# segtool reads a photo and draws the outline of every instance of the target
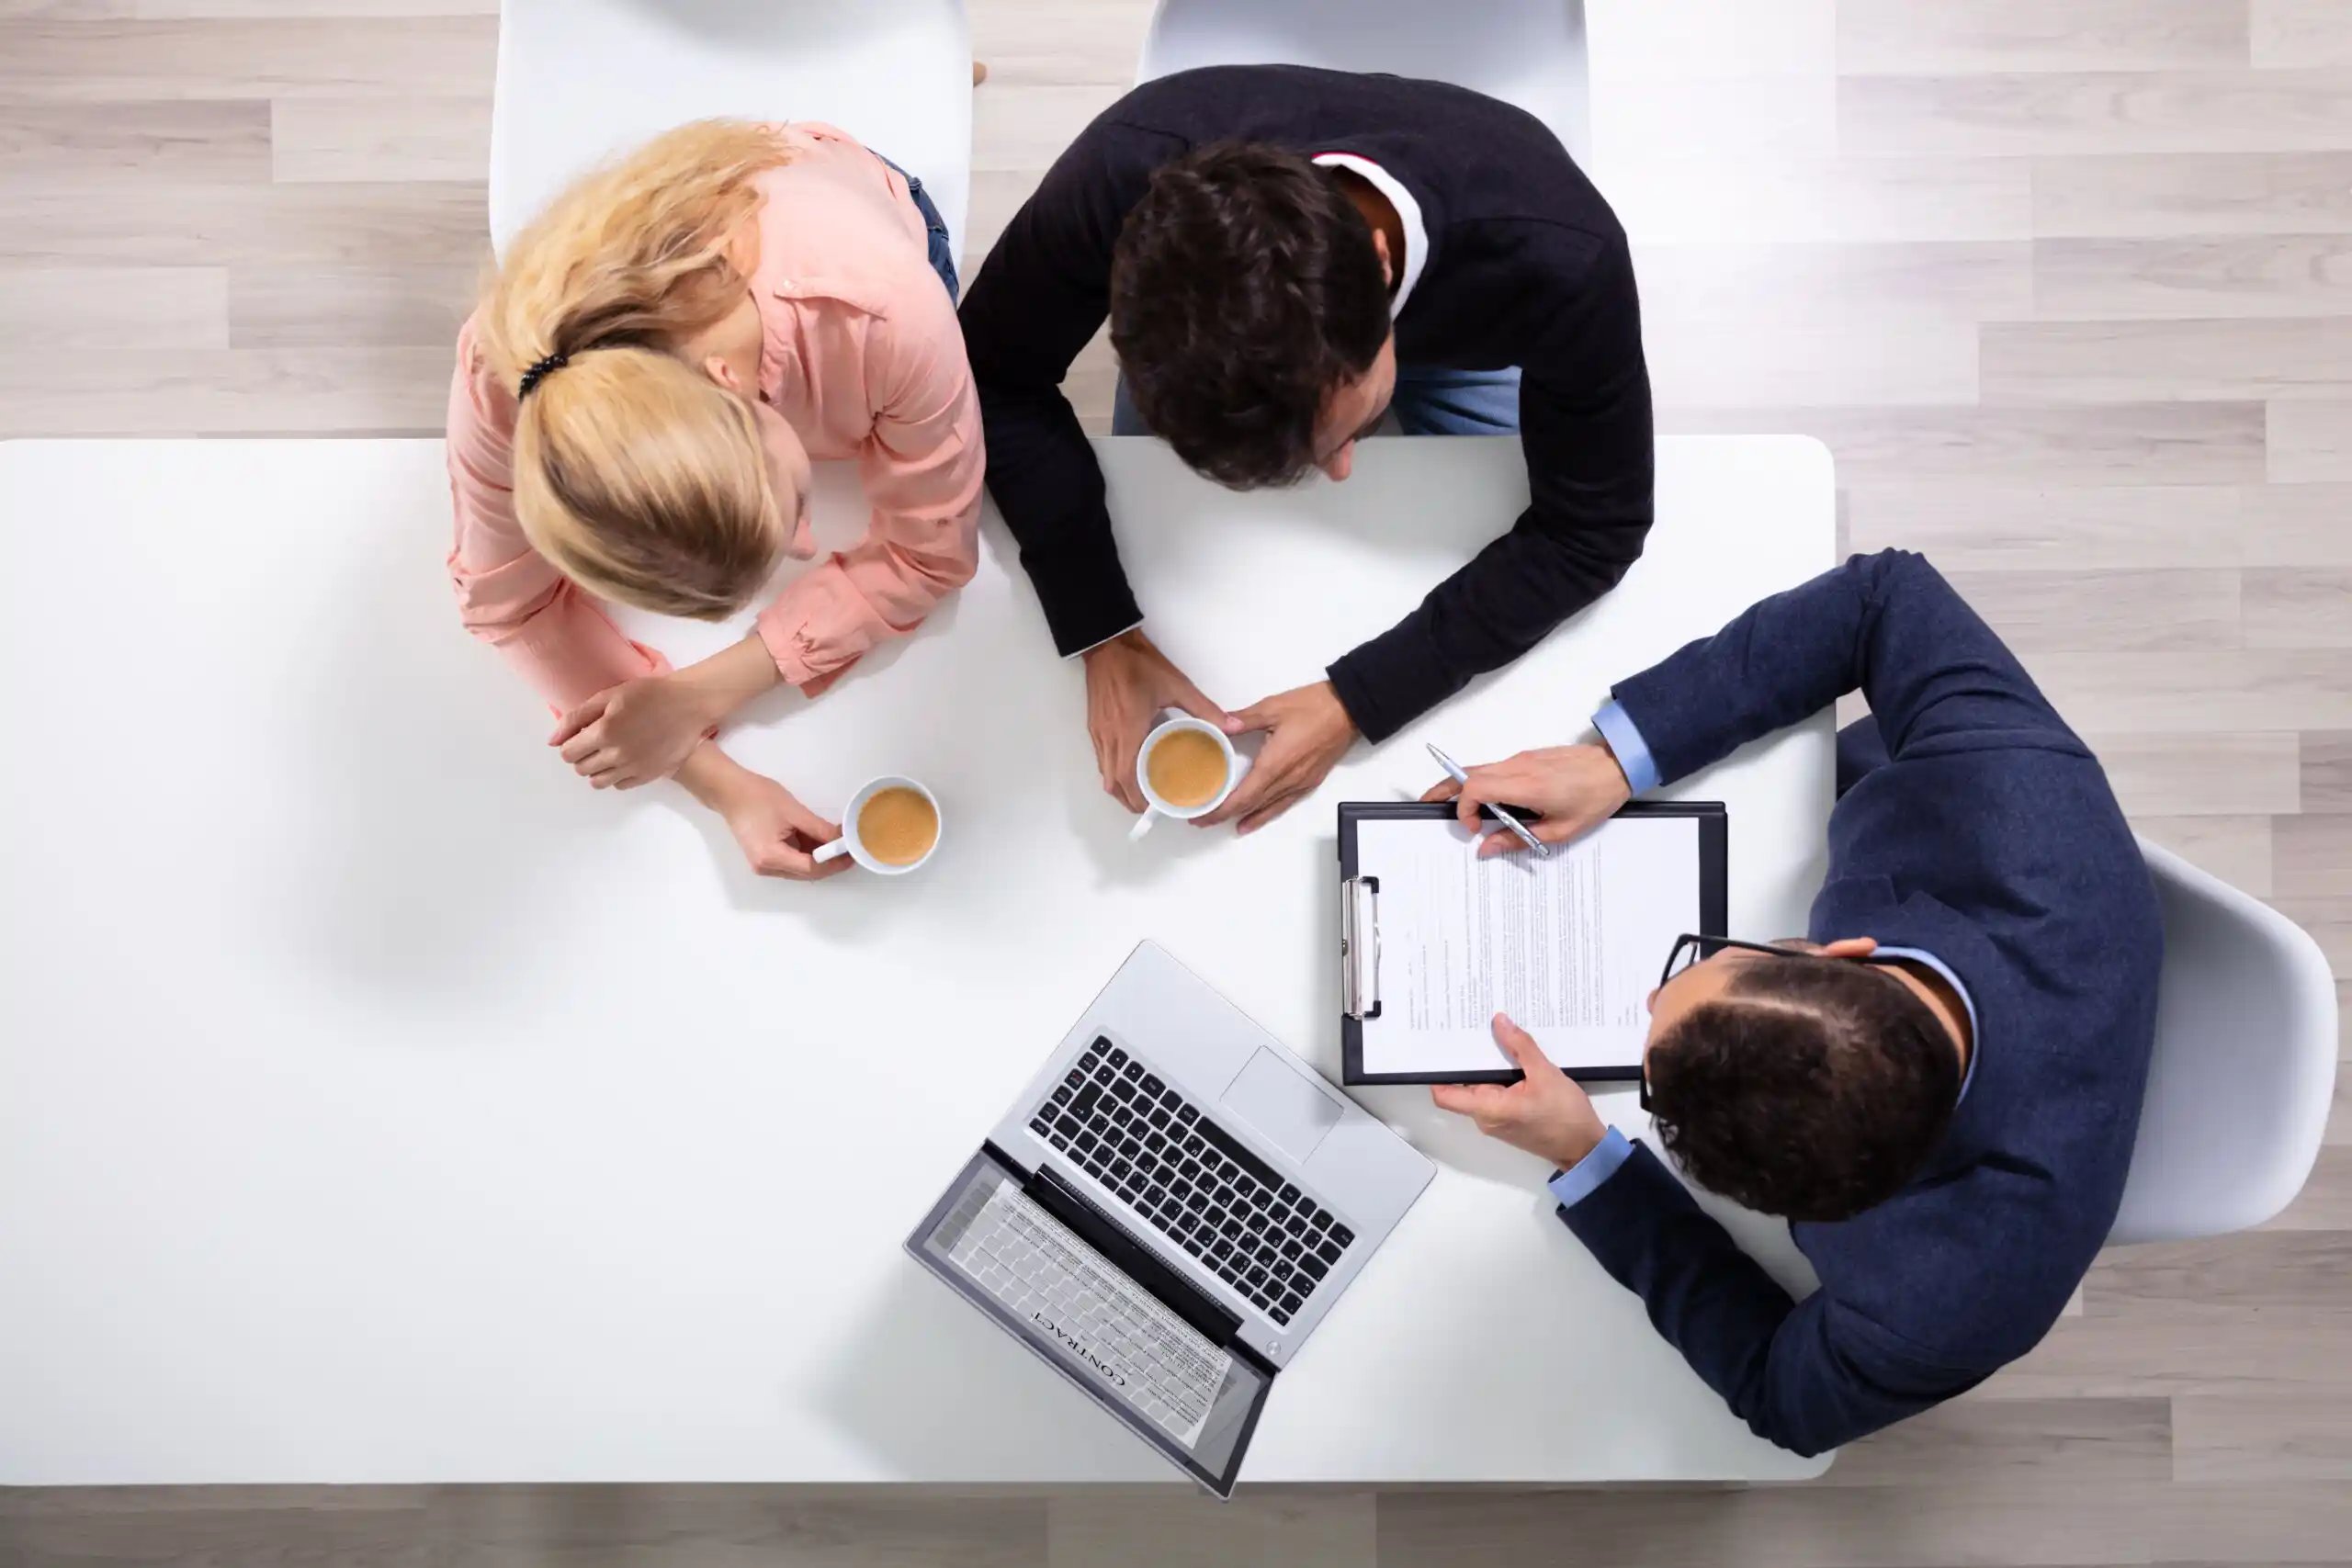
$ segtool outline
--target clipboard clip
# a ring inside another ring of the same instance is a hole
[[[1359,1021],[1380,1018],[1382,1008],[1378,988],[1379,974],[1378,877],[1370,875],[1341,879],[1342,899],[1340,953],[1343,1016]]]

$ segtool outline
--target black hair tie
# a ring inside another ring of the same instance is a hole
[[[520,380],[517,400],[528,396],[537,385],[549,374],[569,364],[569,355],[554,352],[532,365],[524,372]]]

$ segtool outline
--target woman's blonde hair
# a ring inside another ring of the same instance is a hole
[[[719,320],[738,302],[744,281],[726,258],[727,244],[762,201],[753,178],[791,157],[773,130],[746,121],[705,120],[676,129],[573,184],[516,237],[483,287],[476,332],[490,367],[511,390],[543,360],[562,356],[520,400],[514,446],[514,502],[519,525],[534,548],[571,579],[599,595],[662,613],[716,620],[740,608],[769,577],[789,536],[789,519],[774,486],[752,409],[673,353],[677,344]]]

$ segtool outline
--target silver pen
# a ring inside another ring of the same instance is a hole
[[[1483,803],[1483,807],[1511,831],[1540,857],[1549,858],[1550,847],[1540,840],[1510,812],[1492,803]],[[1466,785],[1468,781],[1467,772],[1432,742],[1427,749],[1444,772],[1458,784]]]

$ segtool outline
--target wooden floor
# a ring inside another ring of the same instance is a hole
[[[2066,715],[2098,745],[2140,828],[2304,921],[2352,975],[2352,0],[1592,0],[1596,172],[1634,233],[1664,429],[1812,432],[1836,449],[1851,544],[1928,549],[2012,640]],[[1821,1484],[1770,1491],[1260,1490],[1222,1509],[1175,1489],[1031,1495],[770,1490],[0,1493],[0,1568],[116,1563],[265,1565],[1146,1564],[1955,1564],[2352,1562],[2352,1096],[2340,1092],[2329,1145],[2304,1199],[2260,1234],[2109,1255],[2042,1348],[1966,1401],[1849,1450]],[[495,0],[0,0],[0,434],[437,434],[452,333],[481,254]],[[1046,163],[1129,76],[1148,9],[1142,0],[971,0],[978,48],[995,73],[977,96],[975,197],[966,274]],[[1107,414],[1108,370],[1098,354],[1080,381],[1090,414]]]

